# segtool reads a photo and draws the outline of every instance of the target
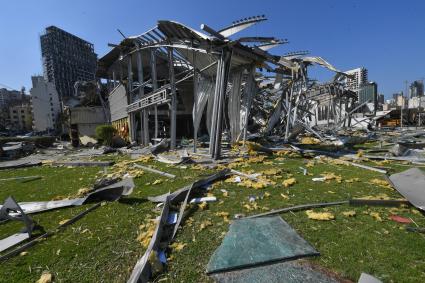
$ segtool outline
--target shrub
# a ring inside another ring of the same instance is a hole
[[[112,139],[114,136],[116,132],[116,129],[111,125],[101,125],[96,127],[96,137],[99,142],[104,144],[105,145],[111,145],[112,141]]]

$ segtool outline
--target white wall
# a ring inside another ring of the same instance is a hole
[[[44,131],[50,129],[54,129],[57,122],[59,113],[61,112],[61,108],[59,100],[58,94],[53,83],[45,82],[42,76],[38,76],[36,77],[32,77],[33,86],[30,91],[33,116],[33,131]]]

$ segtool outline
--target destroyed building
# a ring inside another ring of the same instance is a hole
[[[94,52],[94,45],[55,26],[48,26],[44,34],[40,36],[41,47],[44,75],[45,80],[54,84],[59,95],[60,101],[65,101],[74,95],[74,83],[79,80],[84,80],[88,81],[93,80],[95,75],[97,55]]]
[[[264,132],[275,131],[277,123],[285,135],[285,139],[289,139],[289,132],[297,125],[311,131],[310,122],[315,114],[307,111],[313,102],[305,95],[308,89],[307,67],[315,63],[342,75],[346,75],[319,57],[306,57],[304,52],[284,55],[274,55],[268,52],[270,48],[288,42],[274,37],[244,37],[232,39],[238,32],[267,19],[263,15],[241,20],[217,31],[206,25],[201,26],[203,33],[173,21],[159,21],[155,27],[140,35],[126,38],[99,60],[97,74],[99,78],[106,79],[109,87],[109,101],[112,123],[124,138],[146,145],[153,139],[167,137],[171,138],[171,149],[175,148],[177,138],[193,137],[195,146],[199,135],[209,133],[209,153],[216,158],[220,156],[222,135],[232,142],[246,139],[249,128],[260,122],[250,112],[260,92],[263,98],[274,96],[277,101],[270,101],[274,106],[270,113],[265,113],[261,126],[268,129]],[[265,73],[273,73],[273,89],[265,90],[259,85],[265,78]]]

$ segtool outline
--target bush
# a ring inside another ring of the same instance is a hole
[[[1,137],[0,140],[0,145],[2,145],[9,142],[26,142],[33,143],[35,146],[40,147],[51,147],[55,141],[57,137],[47,136],[35,136],[31,137],[24,138],[12,137]]]
[[[96,137],[99,142],[104,144],[110,146],[112,142],[112,139],[117,131],[116,130],[112,125],[101,125],[96,127]]]

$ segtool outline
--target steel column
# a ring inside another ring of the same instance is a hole
[[[171,91],[171,115],[170,120],[171,118],[170,135],[171,141],[170,145],[170,149],[173,150],[176,148],[176,118],[177,106],[176,91],[175,82],[173,54],[173,48],[168,48],[169,71],[169,75]]]
[[[142,55],[140,50],[138,53],[137,51],[137,61],[138,79],[139,85],[140,85],[139,89],[139,93],[140,99],[144,94],[144,87],[142,87],[142,85],[144,81],[143,72],[143,70]]]
[[[220,96],[216,97],[217,103],[214,103],[217,107],[215,137],[213,156],[214,160],[220,158],[221,152],[221,145],[222,127],[224,107],[224,103],[227,86],[228,79],[230,68],[231,55],[231,51],[223,49],[221,57],[221,62],[222,60],[220,75],[219,95]]]
[[[195,52],[192,53],[193,55],[192,59],[193,63],[193,83],[194,103],[194,115],[193,119],[194,131],[194,138],[193,136],[194,141],[193,150],[196,154],[197,148],[197,140],[198,126],[194,124],[197,117],[197,113],[198,109],[197,110],[198,98],[198,74],[196,68],[196,56]]]
[[[150,52],[150,58],[151,72],[151,76],[153,89],[154,91],[157,90],[158,86],[157,81],[156,59],[155,49],[151,49]],[[155,139],[154,143],[158,142],[156,140],[158,137],[158,116],[157,105],[155,105],[154,108],[154,116],[155,122],[154,137]]]

